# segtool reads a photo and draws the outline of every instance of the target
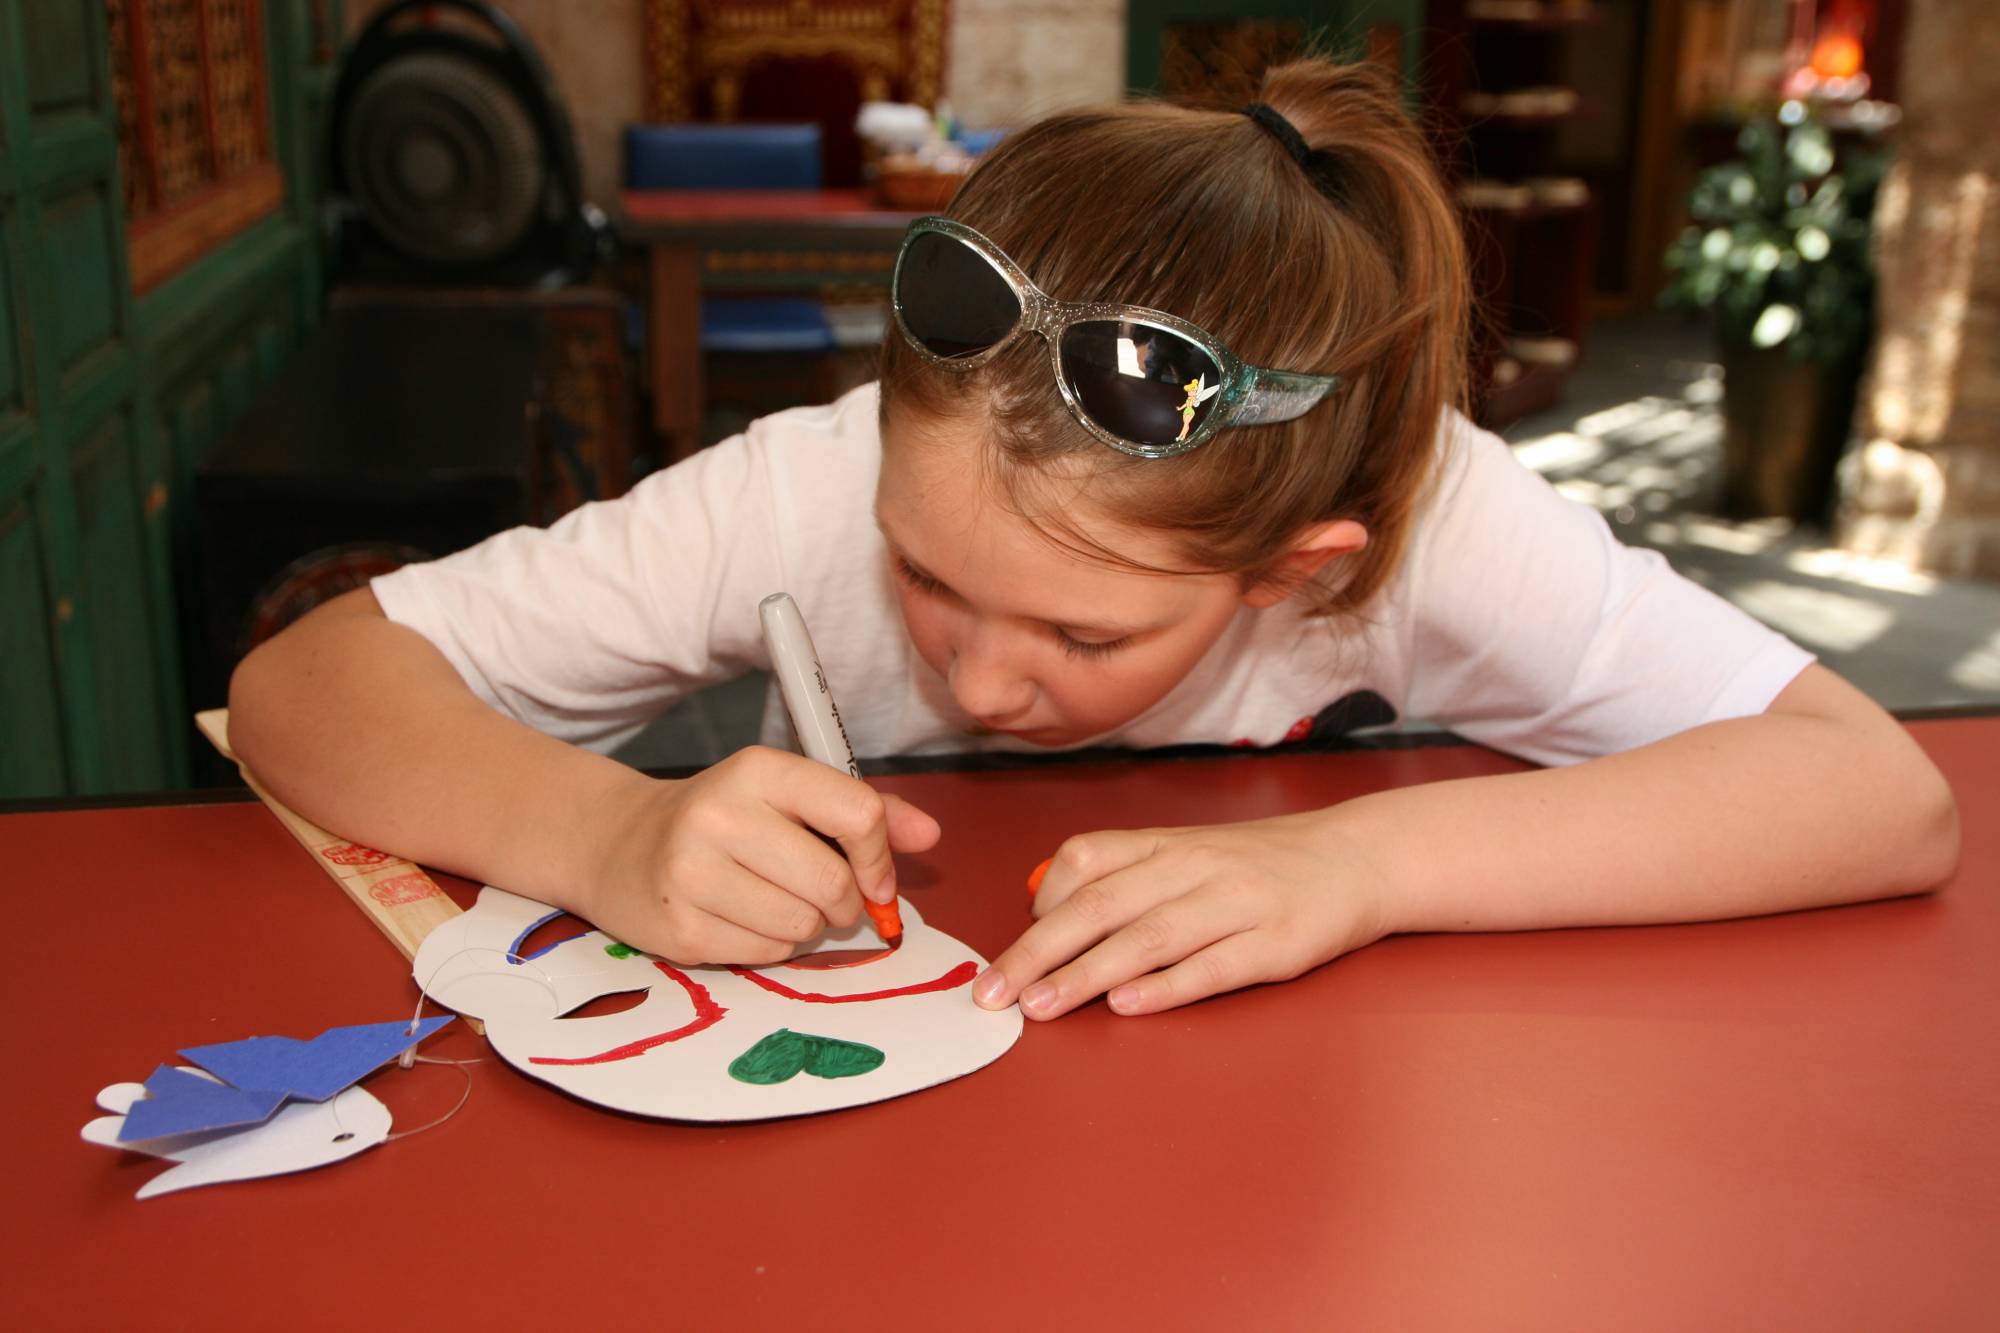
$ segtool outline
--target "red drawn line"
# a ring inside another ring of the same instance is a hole
[[[743,967],[731,966],[730,971],[773,993],[792,1000],[819,1003],[848,1003],[873,1001],[932,992],[946,991],[969,983],[977,973],[977,964],[967,961],[931,981],[898,988],[843,995],[830,995],[797,991],[779,981]]]
[[[713,1000],[708,989],[668,963],[656,960],[653,965],[684,988],[695,1011],[694,1019],[680,1028],[634,1041],[594,1055],[579,1057],[530,1057],[529,1063],[538,1065],[575,1066],[609,1063],[633,1057],[659,1046],[700,1032],[718,1022],[728,1010]]]

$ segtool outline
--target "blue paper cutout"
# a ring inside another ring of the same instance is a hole
[[[286,1100],[284,1093],[275,1091],[248,1091],[216,1083],[168,1065],[160,1065],[144,1083],[148,1096],[131,1104],[117,1137],[122,1143],[262,1123]]]
[[[277,1092],[303,1100],[323,1102],[452,1021],[453,1015],[444,1015],[422,1020],[413,1033],[407,1020],[332,1028],[306,1042],[286,1037],[259,1037],[180,1050],[184,1057],[240,1089]]]

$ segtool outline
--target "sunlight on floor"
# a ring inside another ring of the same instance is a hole
[[[1568,432],[1558,432],[1515,446],[1514,453],[1523,464],[1536,471],[1546,473],[1552,470],[1589,466],[1604,457],[1607,451],[1602,441],[1583,434]]]
[[[1951,666],[1948,675],[1953,682],[1967,690],[2000,693],[2000,630],[1996,630],[1986,643]]]
[[[1851,652],[1877,641],[1895,622],[1895,612],[1879,604],[1838,592],[1761,579],[1724,591],[1729,600],[1753,616],[1809,648]]]
[[[1860,585],[1876,589],[1919,595],[1931,593],[1939,586],[1939,580],[1931,575],[1909,569],[1897,562],[1878,559],[1836,548],[1823,547],[1792,552],[1785,557],[1787,567],[1801,573]]]
[[[1695,378],[1676,396],[1649,394],[1578,416],[1568,429],[1512,441],[1520,461],[1549,479],[1561,494],[1601,510],[1619,524],[1706,506],[1713,494],[1720,457],[1721,425],[1708,378]]]

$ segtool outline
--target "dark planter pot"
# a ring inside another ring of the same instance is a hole
[[[1760,350],[1739,339],[1724,337],[1720,348],[1724,375],[1724,474],[1721,504],[1729,517],[1780,516],[1823,527],[1831,515],[1836,467],[1846,444],[1855,407],[1860,361],[1855,355],[1830,362],[1797,359],[1782,348]]]

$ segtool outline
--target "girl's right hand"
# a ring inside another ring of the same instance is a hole
[[[578,903],[591,923],[634,948],[685,964],[763,964],[782,960],[829,927],[848,927],[861,917],[863,896],[885,903],[896,894],[892,851],[917,852],[936,844],[940,831],[935,819],[899,798],[879,793],[860,780],[813,759],[764,747],[749,747],[685,781],[643,779],[592,811],[584,828]]]

